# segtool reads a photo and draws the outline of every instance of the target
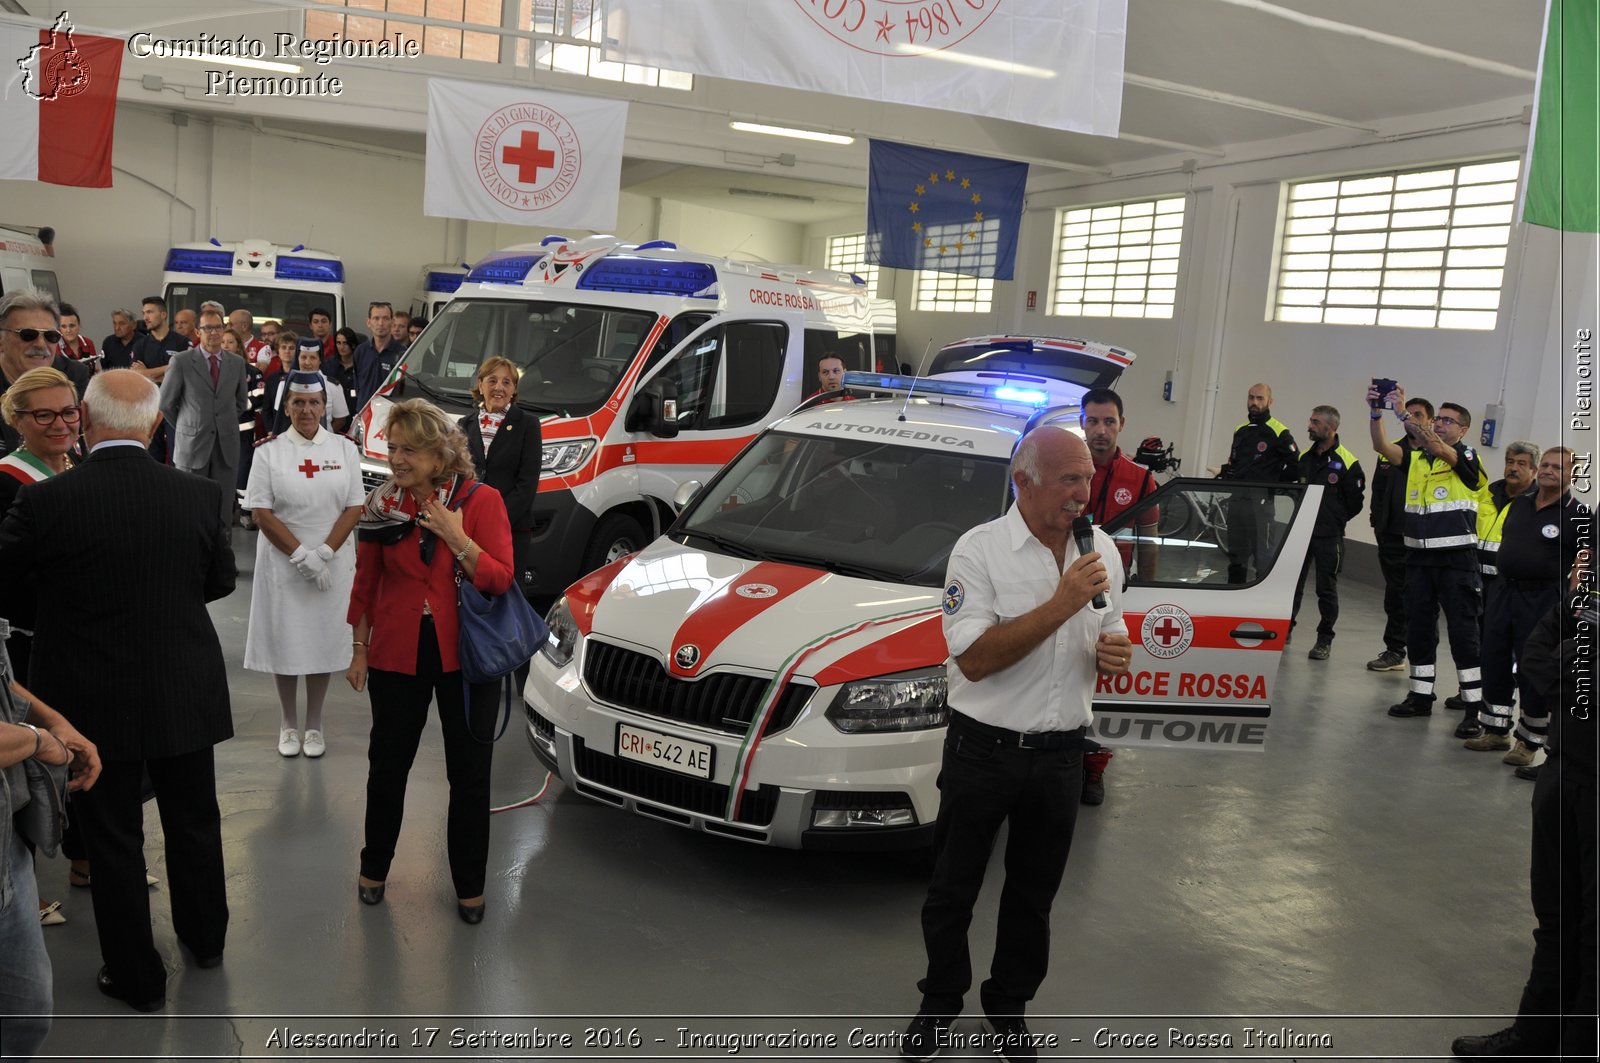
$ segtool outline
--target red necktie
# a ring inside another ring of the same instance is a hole
[[[217,355],[208,353],[207,357],[209,362],[210,378],[213,388],[217,386],[219,381],[220,369],[219,360]]]

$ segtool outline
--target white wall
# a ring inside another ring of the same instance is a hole
[[[113,188],[81,189],[26,182],[6,182],[0,220],[19,225],[55,227],[59,278],[65,299],[79,306],[87,332],[97,340],[110,332],[110,312],[158,291],[165,250],[174,243],[198,240],[260,238],[291,246],[298,243],[344,257],[347,275],[347,312],[360,320],[370,300],[408,304],[420,265],[433,261],[472,261],[497,248],[541,239],[548,230],[426,217],[422,214],[423,160],[420,154],[258,129],[243,122],[190,117],[186,125],[175,125],[170,112],[124,104],[118,108]],[[630,242],[668,238],[683,247],[795,264],[803,258],[801,226],[623,193],[616,232]],[[562,236],[588,236],[587,230],[563,229]]]
[[[1165,174],[1101,180],[1071,178],[1046,189],[1031,181],[1014,282],[997,282],[994,308],[989,314],[930,314],[911,311],[910,273],[884,271],[880,293],[898,300],[902,356],[967,335],[1001,331],[1085,337],[1132,349],[1139,356],[1118,387],[1128,405],[1127,449],[1149,434],[1178,442],[1186,474],[1201,475],[1225,458],[1233,429],[1243,420],[1245,391],[1258,380],[1274,387],[1274,411],[1303,444],[1310,407],[1324,402],[1340,408],[1346,420],[1341,439],[1369,466],[1372,461],[1363,396],[1371,376],[1395,377],[1414,395],[1459,402],[1473,412],[1473,443],[1486,405],[1503,401],[1506,417],[1484,459],[1497,476],[1504,442],[1524,437],[1547,447],[1563,441],[1581,452],[1594,449],[1589,439],[1562,433],[1575,384],[1570,344],[1578,326],[1595,327],[1596,239],[1566,236],[1533,227],[1514,226],[1500,314],[1492,332],[1287,324],[1270,321],[1267,308],[1282,181],[1523,153],[1528,127],[1514,122],[1353,147],[1300,139],[1279,149],[1255,144],[1228,152],[1253,162],[1211,162],[1189,175],[1175,166]],[[1056,211],[1064,207],[1174,195],[1188,195],[1177,313],[1170,321],[1059,317],[1046,314]],[[858,218],[808,228],[807,252],[820,264],[828,235],[862,231]],[[1175,402],[1162,402],[1162,384],[1169,369],[1177,372]],[[1357,520],[1350,533],[1371,542],[1365,520]],[[1028,290],[1037,291],[1038,310],[1024,309]]]

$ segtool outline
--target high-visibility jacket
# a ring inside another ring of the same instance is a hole
[[[1506,486],[1506,481],[1502,479],[1485,487],[1481,493],[1476,525],[1478,540],[1477,550],[1480,573],[1487,578],[1497,575],[1496,559],[1503,535],[1503,525],[1511,497]]]
[[[1406,514],[1404,541],[1408,548],[1424,550],[1475,549],[1478,543],[1477,520],[1481,496],[1487,496],[1487,488],[1473,449],[1457,444],[1458,460],[1471,463],[1471,469],[1477,474],[1471,487],[1463,479],[1459,469],[1440,458],[1434,458],[1421,450],[1411,451],[1407,473]]]

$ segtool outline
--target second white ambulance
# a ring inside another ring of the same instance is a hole
[[[989,383],[846,375],[858,399],[804,406],[770,427],[692,498],[666,534],[634,557],[620,559],[578,581],[551,610],[551,640],[535,659],[525,690],[529,739],[538,758],[581,794],[664,822],[762,845],[815,848],[916,846],[928,842],[938,805],[937,775],[946,720],[945,567],[954,542],[967,530],[1002,513],[1009,502],[1008,462],[1027,427],[1051,419],[1076,427],[1076,405],[1061,406],[1064,385],[1052,379],[1010,377]],[[1136,653],[1131,671],[1097,687],[1093,734],[1105,743],[1253,750],[1264,743],[1294,587],[1310,537],[1321,488],[1176,479],[1106,526],[1131,564],[1122,605]],[[1253,583],[1229,584],[1223,523],[1231,499],[1271,499],[1270,555]],[[1181,499],[1184,512],[1203,516],[1188,533],[1135,535],[1152,527],[1148,510]],[[995,352],[1019,347],[1011,337]]]

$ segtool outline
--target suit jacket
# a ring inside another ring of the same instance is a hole
[[[459,422],[468,440],[469,450],[478,479],[502,494],[512,532],[514,570],[518,584],[525,585],[532,579],[533,531],[533,511],[539,485],[542,458],[540,421],[536,415],[513,403],[486,455],[477,411],[464,416]]]
[[[208,357],[201,348],[191,348],[173,355],[161,386],[160,407],[174,434],[173,463],[180,468],[202,468],[209,464],[213,451],[219,453],[226,465],[237,467],[240,441],[239,427],[241,415],[248,405],[248,385],[244,362],[237,356],[222,352],[219,356],[219,378],[215,389],[211,383]]]
[[[69,718],[109,760],[138,760],[191,753],[226,739],[233,734],[225,661],[206,604],[233,591],[237,574],[228,531],[220,520],[219,484],[157,463],[140,446],[104,447],[70,473],[24,486],[0,527],[0,599],[28,594],[35,604],[30,690]],[[141,638],[154,619],[159,637]]]

